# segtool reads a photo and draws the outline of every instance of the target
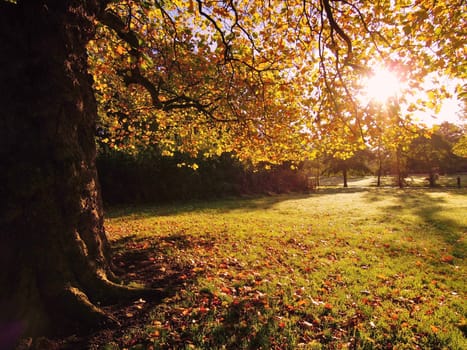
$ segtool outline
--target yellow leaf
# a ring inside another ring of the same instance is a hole
[[[125,52],[125,48],[123,46],[119,45],[118,47],[117,45],[116,52],[121,55]]]

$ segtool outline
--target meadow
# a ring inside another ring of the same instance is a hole
[[[159,206],[114,208],[107,211],[106,229],[114,249],[114,263],[126,271],[121,277],[134,285],[165,286],[171,294],[161,302],[155,303],[143,298],[127,306],[119,316],[128,321],[125,328],[100,338],[96,348],[115,349],[467,349],[467,298],[466,273],[467,189],[337,189],[331,188],[304,195],[287,195],[181,203]]]

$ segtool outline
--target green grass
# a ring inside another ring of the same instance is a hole
[[[460,177],[462,189],[467,187],[467,174],[460,174],[458,175],[440,175],[436,181],[436,187],[448,187],[457,188],[457,177]],[[352,188],[373,187],[377,186],[377,176],[351,176],[348,180],[348,186]],[[410,188],[417,187],[429,187],[428,174],[418,174],[414,175],[409,175],[405,180],[405,186]],[[343,186],[343,180],[342,176],[323,177],[320,178],[320,188],[339,188]],[[397,180],[395,176],[381,176],[381,187],[397,187]]]
[[[304,196],[290,195],[111,210],[105,225],[113,244],[121,254],[130,250],[144,249],[149,260],[159,263],[161,274],[174,270],[181,271],[173,288],[173,296],[153,308],[146,323],[131,330],[122,339],[122,347],[137,349],[141,344],[158,349],[449,349],[466,349],[467,313],[466,261],[467,209],[467,190],[369,190],[349,189],[345,191],[330,190]]]

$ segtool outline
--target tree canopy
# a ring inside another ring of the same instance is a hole
[[[156,144],[164,155],[177,151],[208,155],[234,151],[239,158],[271,162],[312,157],[318,145],[345,158],[381,137],[379,130],[389,127],[398,136],[385,135],[386,141],[395,144],[415,133],[409,131],[415,126],[413,112],[419,110],[436,111],[447,94],[446,87],[433,85],[428,88],[422,86],[427,77],[447,76],[461,81],[466,78],[465,61],[465,5],[460,1],[381,1],[374,3],[323,0],[319,1],[211,1],[192,0],[188,1],[131,1],[111,3],[100,19],[97,36],[88,46],[96,96],[99,104],[101,142],[112,148],[135,150],[149,143]],[[383,65],[404,82],[405,90],[399,92],[397,103],[409,106],[403,111],[386,112],[386,117],[358,100],[364,78],[372,74],[372,66]],[[423,97],[414,93],[425,89]]]

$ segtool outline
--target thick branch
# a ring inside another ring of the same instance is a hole
[[[139,48],[140,46],[138,37],[135,32],[129,30],[128,26],[122,20],[119,16],[109,10],[105,10],[99,14],[99,21],[106,26],[114,30],[120,38],[129,44],[133,48]]]
[[[344,40],[347,46],[347,57],[345,61],[349,61],[352,53],[352,44],[350,39],[348,35],[346,34],[335,20],[333,15],[332,8],[331,8],[329,0],[322,0],[322,4],[323,4],[326,15],[332,29],[336,31],[340,37]]]

